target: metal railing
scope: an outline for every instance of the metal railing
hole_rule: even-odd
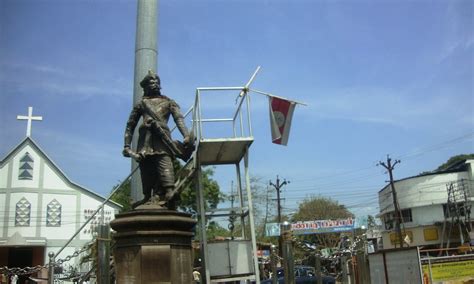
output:
[[[466,271],[472,271],[474,259],[474,247],[470,246],[462,246],[457,248],[428,249],[420,250],[419,254],[423,277],[427,283],[440,283],[444,281],[453,280],[462,281],[467,280],[464,278],[471,278],[466,276]],[[447,269],[442,267],[448,267],[452,275],[445,275],[445,273],[439,273]],[[446,252],[447,256],[440,256],[441,253],[437,256],[432,256],[438,252]]]
[[[198,143],[205,137],[203,130],[203,124],[212,123],[228,122],[232,124],[232,138],[245,137],[253,137],[250,112],[250,104],[249,87],[255,78],[260,69],[260,65],[255,71],[250,79],[245,86],[233,87],[205,87],[197,88],[196,91],[195,100],[193,108],[193,121],[196,126],[194,130]],[[202,97],[205,92],[216,92],[219,91],[223,92],[234,91],[240,91],[235,103],[237,104],[235,111],[228,117],[222,118],[204,118],[202,108]],[[247,115],[243,115],[245,111]]]

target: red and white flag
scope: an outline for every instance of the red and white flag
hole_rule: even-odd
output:
[[[275,97],[269,96],[270,118],[271,124],[272,142],[276,144],[287,145],[291,124],[293,114],[296,103],[291,101]]]

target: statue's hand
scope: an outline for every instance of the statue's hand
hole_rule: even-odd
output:
[[[193,131],[192,133],[191,131],[188,135],[184,136],[184,138],[183,143],[186,144],[194,144],[195,138]]]
[[[138,154],[132,151],[131,151],[130,155],[136,162],[140,162],[144,157],[142,154]]]
[[[125,146],[122,152],[123,156],[127,157],[131,157],[132,158],[138,162],[139,162],[143,159],[143,155],[138,154],[134,152],[129,147]]]
[[[122,153],[124,157],[131,157],[133,153],[131,149],[130,148],[130,147],[125,146],[122,152]]]
[[[189,144],[190,142],[190,136],[188,135],[184,137],[183,143],[185,144]]]

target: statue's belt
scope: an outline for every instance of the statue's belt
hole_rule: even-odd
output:
[[[167,124],[168,123],[166,123],[162,121],[157,120],[150,117],[145,121],[143,123],[145,127],[150,128],[155,128],[158,126],[162,128],[164,130],[168,132],[169,132],[169,128]]]

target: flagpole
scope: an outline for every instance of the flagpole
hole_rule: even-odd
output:
[[[293,100],[278,96],[273,95],[269,93],[264,92],[253,89],[249,89],[249,91],[259,94],[264,95],[269,97],[273,97],[288,101],[305,106],[309,106],[305,103],[304,103]]]

